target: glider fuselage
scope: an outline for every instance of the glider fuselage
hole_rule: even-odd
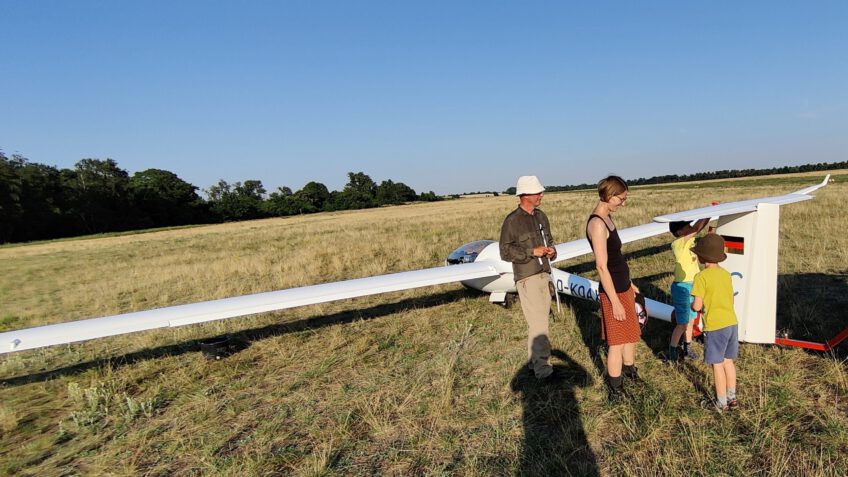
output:
[[[492,297],[505,297],[505,293],[517,293],[511,264],[501,259],[498,242],[487,240],[480,240],[463,245],[450,254],[446,262],[447,266],[464,263],[487,263],[493,267],[499,272],[499,276],[478,278],[460,282],[465,286],[473,289],[492,294]],[[552,267],[552,280],[558,293],[597,302],[599,298],[598,282]],[[671,322],[671,312],[673,308],[667,304],[648,299],[646,300],[649,316]],[[503,302],[502,298],[492,298],[492,302]]]

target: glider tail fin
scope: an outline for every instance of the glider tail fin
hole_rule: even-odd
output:
[[[739,340],[745,342],[775,344],[776,319],[777,269],[779,222],[780,206],[775,204],[762,203],[753,211],[719,217],[716,232],[724,238],[727,259],[720,265],[732,274],[734,293],[734,305],[739,325]]]

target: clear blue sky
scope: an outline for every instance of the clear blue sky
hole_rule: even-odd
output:
[[[507,189],[521,174],[537,174],[548,186],[593,182],[611,172],[631,178],[733,168],[755,168],[848,160],[848,1],[764,1],[478,2],[332,1],[50,1],[0,0],[3,40],[0,44],[0,148],[8,155],[19,153],[35,162],[69,168],[81,158],[112,158],[131,174],[149,168],[167,169],[203,189],[223,178],[229,183],[259,178],[270,192],[283,184],[296,190],[312,179],[340,191],[350,171],[363,171],[376,181],[392,178],[421,191],[444,193]]]

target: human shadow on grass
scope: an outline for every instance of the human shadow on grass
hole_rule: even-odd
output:
[[[575,315],[576,323],[580,331],[582,340],[589,353],[598,374],[602,376],[606,374],[604,358],[606,354],[606,346],[601,337],[600,308],[598,303],[572,297],[568,297],[565,302],[570,304]]]
[[[463,298],[481,296],[477,292],[463,288],[451,291],[401,300],[396,302],[377,305],[362,309],[347,310],[327,315],[320,315],[296,321],[269,325],[263,327],[235,332],[228,335],[231,341],[230,353],[237,352],[249,347],[250,343],[274,336],[300,332],[359,321],[375,319],[410,309],[429,308],[456,301]],[[104,357],[51,370],[42,370],[38,372],[10,378],[0,379],[0,386],[17,386],[35,382],[41,382],[53,379],[82,373],[90,369],[108,366],[114,368],[146,360],[169,356],[176,356],[199,352],[198,340],[194,339],[185,342],[145,349],[118,356]],[[215,338],[205,337],[202,340],[212,340]]]
[[[577,387],[589,387],[594,383],[591,375],[580,365],[560,350],[552,350],[554,374],[543,380],[538,380],[525,363],[516,372],[511,382],[511,389],[521,396],[523,408],[523,421],[524,437],[517,477],[566,475],[599,476],[596,456],[589,445],[582,422],[579,404],[576,399],[575,391]]]

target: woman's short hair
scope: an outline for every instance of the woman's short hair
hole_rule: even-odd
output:
[[[629,190],[627,184],[620,176],[611,175],[598,182],[598,193],[601,200],[605,202],[609,200],[614,196],[625,192]]]

